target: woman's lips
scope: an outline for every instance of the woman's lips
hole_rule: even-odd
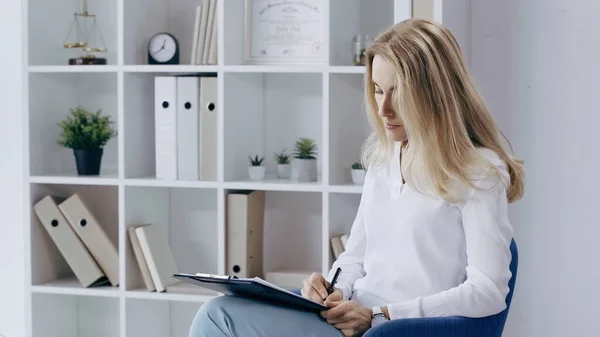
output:
[[[392,130],[400,127],[402,125],[397,125],[386,123],[385,124],[385,128],[388,130]]]

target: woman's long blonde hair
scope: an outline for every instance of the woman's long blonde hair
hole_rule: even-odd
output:
[[[465,64],[459,45],[449,30],[436,22],[419,19],[410,19],[395,25],[380,35],[366,51],[366,67],[365,86],[367,113],[374,132],[366,141],[363,148],[362,158],[364,166],[383,164],[389,160],[394,148],[394,142],[388,138],[382,121],[378,114],[372,79],[372,63],[374,55],[379,55],[395,69],[396,87],[394,94],[395,106],[408,135],[408,141],[402,143],[402,172],[408,184],[419,191],[432,191],[446,200],[455,201],[461,199],[455,183],[474,187],[473,175],[483,169],[495,168],[490,162],[485,168],[481,165],[483,157],[476,148],[486,148],[493,151],[506,163],[511,182],[507,189],[507,196],[509,203],[520,199],[524,192],[524,171],[522,161],[507,153],[500,144],[500,134],[510,144],[495,123],[483,99],[476,88]]]

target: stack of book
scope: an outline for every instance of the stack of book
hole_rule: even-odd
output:
[[[86,206],[78,194],[74,194],[67,198],[64,198],[48,195],[36,203],[33,208],[34,212],[83,287],[92,287],[108,285],[117,286],[119,282],[119,270],[118,251],[98,221]]]
[[[177,264],[172,253],[168,239],[168,234],[166,226],[146,224],[129,226],[128,230],[129,238],[131,243],[132,249],[141,272],[145,286],[148,291],[165,292],[168,287],[178,282],[172,275],[179,272]]]
[[[346,243],[348,238],[348,234],[343,234],[339,235],[335,235],[331,236],[330,240],[332,252],[335,259],[338,259],[341,254],[345,251]]]
[[[155,125],[155,162],[156,178],[162,180],[206,180],[213,181],[217,179],[217,150],[218,134],[217,77],[213,74],[207,74],[200,76],[155,76],[154,87]]]
[[[195,65],[199,65],[206,64],[213,65],[217,64],[218,53],[217,42],[218,38],[217,29],[217,21],[218,16],[217,11],[217,0],[203,0],[202,5],[197,6],[195,20],[192,45],[191,60],[190,64]]]

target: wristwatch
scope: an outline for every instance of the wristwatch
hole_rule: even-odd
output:
[[[372,327],[377,325],[386,321],[388,321],[387,317],[386,317],[379,306],[376,306],[372,308],[372,314],[371,325]]]

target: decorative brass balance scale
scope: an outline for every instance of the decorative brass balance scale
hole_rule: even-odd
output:
[[[81,48],[86,54],[76,58],[69,58],[69,65],[103,65],[107,64],[106,58],[98,57],[93,53],[103,53],[107,52],[107,48],[105,47],[105,43],[97,23],[96,15],[88,12],[87,0],[83,0],[83,9],[81,13],[74,13],[74,21],[71,26],[63,47],[70,49],[77,49]],[[88,24],[91,20],[91,24],[88,30]],[[97,38],[100,43],[96,45]],[[74,38],[71,34],[75,34]]]

